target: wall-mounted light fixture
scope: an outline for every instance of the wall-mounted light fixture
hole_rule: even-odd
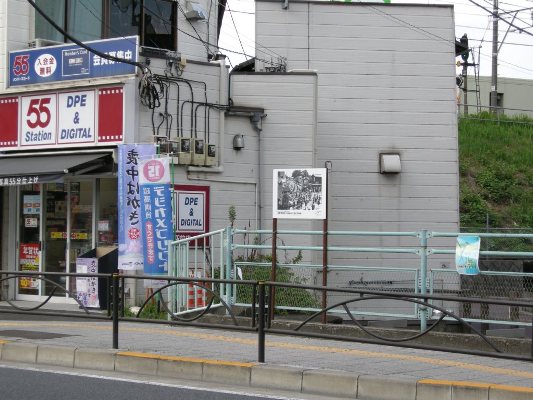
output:
[[[236,150],[240,150],[244,148],[244,137],[242,134],[238,134],[233,137],[233,148]]]
[[[380,165],[380,174],[396,174],[401,172],[401,161],[399,153],[380,153],[379,157]]]

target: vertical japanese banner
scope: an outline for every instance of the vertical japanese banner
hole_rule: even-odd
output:
[[[141,198],[139,182],[140,175],[139,166],[141,159],[145,159],[153,157],[157,151],[154,144],[140,144],[134,145],[128,144],[119,146],[118,178],[119,242],[118,268],[124,270],[130,270],[143,269],[143,255],[142,234],[141,211]]]
[[[172,207],[170,180],[170,169],[169,157],[156,159],[146,160],[141,161],[140,166],[140,183],[141,193],[144,259],[144,274],[166,274],[168,270],[168,249],[169,241],[173,240]],[[160,285],[152,282],[152,287]]]
[[[76,277],[76,289],[78,300],[86,307],[95,308],[99,308],[100,306],[98,294],[98,277]],[[98,273],[98,258],[76,258],[76,272],[82,274],[94,274]]]

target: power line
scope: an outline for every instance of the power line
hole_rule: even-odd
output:
[[[206,44],[207,42],[203,40],[198,32],[190,20],[188,19],[187,18],[184,11],[179,2],[180,1],[176,1],[175,3],[179,9],[180,11],[187,20],[195,32],[198,37],[198,40],[203,43],[208,55],[213,55],[210,50],[208,45]]]
[[[520,30],[524,33],[528,35],[533,36],[533,33],[523,29],[499,16],[498,13],[494,13],[494,12],[486,8],[480,4],[473,0],[467,0],[469,1],[487,12],[495,18],[496,18],[515,28]]]
[[[239,42],[241,46],[241,48],[244,54],[244,48],[241,40],[240,37],[237,27],[235,23],[231,9],[229,5],[229,0],[226,4],[226,8],[227,7],[231,17],[235,30],[235,31],[237,34]]]
[[[59,32],[65,37],[74,43],[94,54],[102,58],[117,62],[125,63],[140,68],[143,73],[150,72],[147,66],[141,63],[113,56],[99,51],[85,44],[77,39],[71,35],[58,25],[32,0],[27,0],[30,5],[49,23]]]

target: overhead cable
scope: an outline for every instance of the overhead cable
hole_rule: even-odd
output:
[[[27,0],[30,5],[48,22],[58,31],[68,39],[79,46],[100,57],[108,60],[127,64],[135,66],[141,69],[142,73],[149,73],[150,71],[147,65],[141,63],[118,57],[107,54],[97,50],[85,44],[77,39],[71,35],[58,25],[32,0]]]

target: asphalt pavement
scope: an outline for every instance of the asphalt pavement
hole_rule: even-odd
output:
[[[533,399],[533,363],[459,354],[328,340],[274,335],[266,335],[265,364],[258,363],[257,334],[246,332],[123,322],[119,325],[119,350],[112,350],[112,325],[109,321],[33,319],[17,320],[0,312],[1,359],[5,361],[58,365],[76,368],[104,369],[143,375],[158,375],[196,381],[217,381],[225,384],[256,387],[274,387],[292,391],[322,394],[326,398],[396,399],[415,400],[449,400],[472,399],[495,400]]]

